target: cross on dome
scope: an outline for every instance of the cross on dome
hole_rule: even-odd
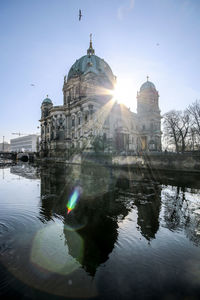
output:
[[[95,51],[92,46],[92,32],[90,35],[90,43],[88,51],[87,49],[87,54],[90,55],[94,55],[95,53]]]

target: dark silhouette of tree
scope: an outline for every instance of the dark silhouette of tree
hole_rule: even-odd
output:
[[[164,115],[163,130],[165,143],[169,146],[171,145],[175,149],[177,153],[182,152],[186,150],[187,143],[190,131],[191,125],[191,121],[189,112],[187,110],[183,111],[181,111],[171,110]]]

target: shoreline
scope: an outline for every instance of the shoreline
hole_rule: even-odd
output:
[[[36,158],[34,163],[41,165],[55,164],[72,165],[82,165],[101,166],[108,167],[116,169],[121,169],[138,170],[136,169],[151,171],[158,171],[186,173],[200,174],[200,156],[195,157],[190,156],[185,158],[184,155],[178,154],[168,156],[161,155],[159,156],[133,156],[121,157],[117,156],[113,157],[109,157],[105,159],[101,156],[99,157],[94,155],[82,158],[81,156],[75,156],[69,160],[61,158]]]

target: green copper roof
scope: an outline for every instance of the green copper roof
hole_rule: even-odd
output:
[[[48,104],[53,104],[51,99],[49,98],[45,98],[42,103],[43,104],[48,103],[46,104],[50,103]]]
[[[68,74],[68,80],[73,77],[79,75],[87,74],[87,73],[91,72],[97,75],[98,75],[102,74],[106,76],[112,81],[114,77],[114,76],[111,69],[107,63],[104,60],[97,56],[93,54],[89,54],[82,57],[75,62],[70,69],[69,73]]]
[[[152,89],[156,89],[154,84],[151,82],[147,80],[145,83],[144,82],[140,88],[140,91],[147,89],[150,89],[148,88]]]

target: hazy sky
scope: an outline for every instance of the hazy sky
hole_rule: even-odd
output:
[[[55,105],[61,105],[63,101],[62,92],[63,78],[75,60],[86,54],[89,43],[89,34],[93,32],[93,44],[96,54],[105,60],[111,67],[119,82],[126,87],[127,106],[136,112],[136,94],[147,75],[156,86],[160,95],[160,108],[162,114],[171,109],[184,109],[187,105],[200,98],[200,0],[66,0],[0,0],[0,120],[0,143],[4,134],[6,141],[18,137],[11,132],[34,133],[38,132],[41,103],[47,93]],[[78,9],[82,9],[83,18],[79,23],[78,19]]]

